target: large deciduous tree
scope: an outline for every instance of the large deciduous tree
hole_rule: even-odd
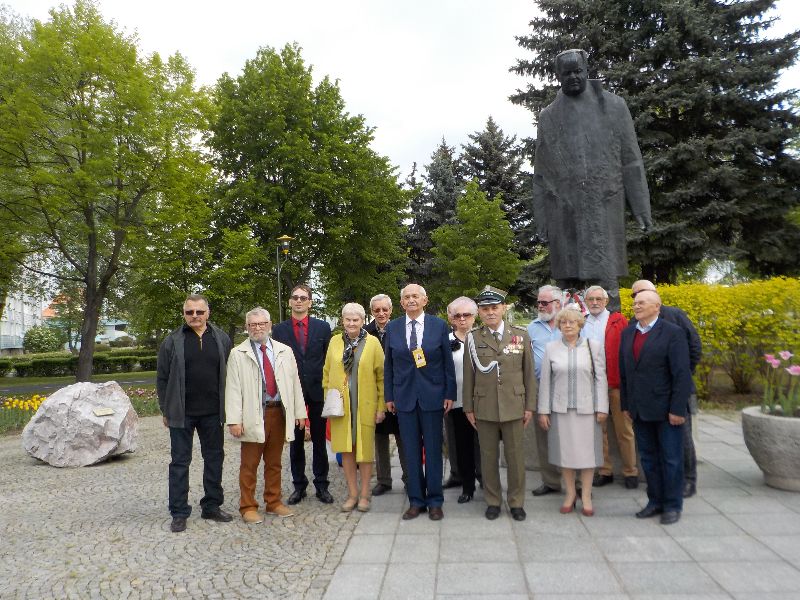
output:
[[[432,232],[433,284],[428,291],[432,304],[442,307],[460,295],[474,296],[487,284],[507,289],[515,282],[522,264],[513,247],[514,234],[502,208],[502,195],[487,200],[486,194],[479,189],[478,183],[474,181],[467,184],[464,194],[458,198],[456,212],[452,223],[443,225]]]
[[[387,160],[370,149],[373,136],[363,117],[348,115],[337,84],[325,76],[315,85],[311,68],[305,65],[298,46],[289,44],[279,51],[262,47],[235,78],[225,73],[215,88],[216,115],[207,140],[220,178],[218,210],[214,212],[221,225],[235,230],[247,225],[262,252],[260,269],[250,273],[252,285],[274,292],[276,238],[285,234],[295,238],[289,257],[282,270],[284,291],[294,283],[318,277],[334,313],[345,300],[367,301],[376,290],[396,290],[401,277],[403,260],[401,215],[406,206],[406,196]]]
[[[764,275],[800,272],[800,229],[786,217],[800,202],[800,162],[786,149],[800,122],[790,103],[795,91],[775,91],[779,75],[797,59],[799,31],[777,38],[766,37],[773,20],[765,16],[774,0],[697,1],[677,0],[537,0],[543,15],[530,20],[531,33],[518,38],[520,45],[535,55],[518,61],[512,70],[538,79],[511,98],[536,114],[554,98],[558,86],[541,84],[539,80],[553,78],[553,59],[562,50],[578,47],[588,51],[594,76],[600,76],[609,90],[626,98],[634,119],[648,175],[655,228],[650,235],[629,234],[630,261],[640,263],[644,277],[669,282],[680,268],[690,267],[706,257],[743,261],[752,272]]]
[[[63,6],[50,12],[49,22],[33,21],[16,36],[14,44],[3,44],[0,62],[11,76],[0,78],[0,220],[14,220],[30,254],[47,257],[50,267],[37,269],[43,275],[77,283],[82,288],[83,312],[77,380],[89,379],[100,310],[118,276],[127,266],[125,260],[130,233],[143,227],[145,216],[164,192],[178,185],[201,162],[192,140],[203,124],[190,67],[179,54],[164,61],[157,55],[141,57],[135,39],[104,20],[94,2],[77,0],[73,7]]]

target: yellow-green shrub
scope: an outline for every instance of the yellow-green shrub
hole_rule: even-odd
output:
[[[690,284],[657,286],[664,304],[678,307],[684,310],[697,328],[703,343],[703,357],[695,375],[699,396],[706,399],[708,392],[708,376],[712,367],[720,367],[729,375],[736,391],[742,393],[750,392],[755,376],[764,371],[763,353],[787,350],[797,353],[800,348],[800,279],[780,277],[730,286],[699,284]],[[621,290],[622,312],[630,318],[632,314],[632,301],[629,290]]]

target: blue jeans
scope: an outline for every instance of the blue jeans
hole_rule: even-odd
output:
[[[648,506],[660,507],[665,511],[682,511],[683,502],[684,462],[683,446],[684,442],[684,425],[676,426],[670,425],[668,420],[660,421],[643,421],[637,418],[634,422],[634,431],[647,484]]]
[[[224,457],[224,436],[219,414],[196,417],[186,416],[183,427],[170,427],[171,455],[172,459],[169,466],[169,510],[172,517],[189,517],[192,509],[188,502],[189,480],[189,467],[191,463],[194,431],[197,430],[203,461],[203,475],[204,495],[200,502],[202,513],[216,512],[224,502],[224,496],[221,482]]]
[[[443,441],[443,420],[444,410],[423,411],[418,404],[414,410],[408,412],[398,411],[397,413],[406,461],[407,473],[407,491],[410,505],[418,507],[441,507],[443,503],[443,487],[442,483],[443,465],[442,447]],[[423,446],[425,451],[425,466],[423,471],[422,458]]]

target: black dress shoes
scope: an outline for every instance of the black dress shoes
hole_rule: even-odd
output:
[[[335,500],[327,489],[320,489],[316,491],[316,496],[319,501],[325,504],[332,504]]]
[[[686,482],[683,489],[683,497],[688,498],[694,496],[696,493],[696,485],[691,482]]]
[[[450,477],[443,485],[444,490],[445,489],[449,489],[462,486],[462,482],[461,480]]]
[[[526,513],[523,508],[519,507],[516,508],[512,507],[510,511],[512,518],[516,521],[524,521],[526,518]]]
[[[392,486],[379,483],[372,489],[372,496],[380,496],[392,490]]]
[[[545,484],[542,484],[541,486],[533,490],[532,493],[535,496],[542,496],[547,494],[559,492],[560,490],[552,488]]]
[[[219,508],[213,511],[203,512],[201,514],[202,519],[212,520],[216,522],[230,522],[234,519],[232,515]]]
[[[594,487],[602,487],[607,485],[613,483],[614,479],[613,475],[614,474],[610,475],[599,474],[594,477],[593,484]]]
[[[417,518],[422,512],[426,512],[426,507],[412,506],[404,512],[402,516],[402,520],[411,520]]]
[[[681,513],[678,511],[666,511],[661,515],[660,522],[663,525],[667,525],[677,523],[680,519]]]
[[[637,489],[639,484],[639,476],[626,476],[624,481],[626,489]]]
[[[174,517],[171,522],[170,529],[173,532],[181,532],[185,531],[187,523],[187,519],[184,517]]]
[[[472,500],[473,496],[473,494],[462,494],[457,498],[457,503],[462,504],[466,503]]]
[[[307,494],[305,490],[295,489],[290,495],[287,500],[287,505],[295,505],[299,503],[302,499],[306,497]]]
[[[485,515],[488,520],[494,520],[498,518],[500,514],[500,506],[488,506],[485,512]]]
[[[640,519],[649,518],[657,515],[663,513],[663,508],[651,505],[649,505],[642,509],[641,511],[637,512],[635,516]]]
[[[443,509],[440,507],[432,507],[428,509],[429,519],[433,521],[437,521],[442,520],[443,516]]]

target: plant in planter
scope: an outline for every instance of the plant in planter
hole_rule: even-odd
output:
[[[745,443],[752,457],[763,473],[766,485],[784,490],[800,492],[800,417],[800,391],[800,365],[790,363],[794,355],[788,351],[781,351],[777,356],[769,354],[763,356],[767,365],[767,372],[762,407],[757,406],[746,408],[742,411],[742,424]]]
[[[800,417],[800,389],[798,389],[798,380],[800,380],[800,365],[789,363],[794,354],[788,351],[780,351],[777,356],[765,353],[764,358],[768,366],[762,406],[763,413],[779,416],[787,416]]]

